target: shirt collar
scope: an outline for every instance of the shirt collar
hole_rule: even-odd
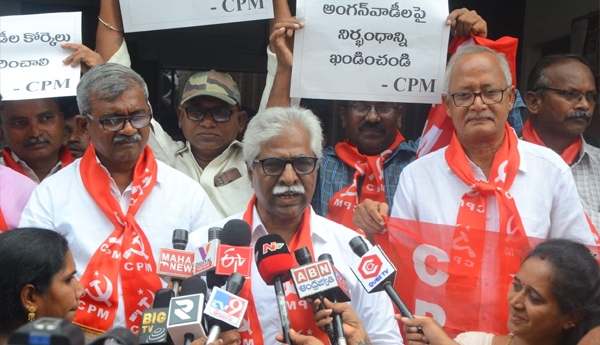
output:
[[[33,170],[28,166],[26,162],[22,160],[11,150],[11,155],[13,159],[23,170],[29,178],[38,184],[42,183],[41,182]],[[59,159],[57,163],[51,170],[47,177],[50,176],[60,170],[62,166],[62,161]]]

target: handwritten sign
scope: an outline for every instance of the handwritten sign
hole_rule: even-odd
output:
[[[69,56],[73,51],[60,48],[61,43],[81,43],[81,11],[71,13],[59,13],[0,17],[0,92],[4,100],[16,100],[68,96],[75,95],[80,76],[80,69],[63,64],[62,60]]]
[[[305,28],[296,32],[291,91],[291,97],[327,99],[427,103],[440,103],[446,59],[449,29],[445,24],[448,8],[446,0],[380,0],[368,2],[359,2],[351,0],[298,0],[297,17],[305,22]]]
[[[272,0],[171,0],[167,1],[161,0],[120,0],[123,24],[125,32],[132,32],[147,31],[228,23],[273,18],[273,9]]]

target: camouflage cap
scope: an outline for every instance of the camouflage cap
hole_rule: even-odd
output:
[[[241,106],[241,96],[237,85],[230,75],[212,70],[208,72],[199,72],[190,77],[185,86],[180,105],[182,105],[189,100],[201,96],[211,96],[222,100],[231,105],[236,105]]]

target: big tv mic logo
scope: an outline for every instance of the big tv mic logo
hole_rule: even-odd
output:
[[[233,326],[235,328],[239,328],[248,305],[248,301],[234,294],[228,292],[219,288],[214,288],[208,301],[204,314]]]
[[[181,250],[166,248],[160,248],[159,255],[159,260],[157,272],[160,275],[175,278],[190,278],[193,274],[193,270],[194,254],[191,252]]]

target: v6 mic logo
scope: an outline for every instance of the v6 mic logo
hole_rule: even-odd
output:
[[[367,255],[362,257],[361,262],[358,269],[362,276],[366,279],[376,277],[379,273],[383,264],[377,255]]]

